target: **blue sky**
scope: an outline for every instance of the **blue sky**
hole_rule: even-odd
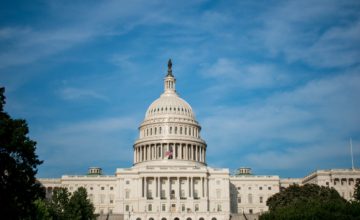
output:
[[[177,89],[180,95],[191,104],[202,127],[202,137],[208,142],[207,159],[209,166],[230,168],[230,172],[241,166],[252,167],[255,174],[279,175],[283,177],[301,177],[317,169],[342,168],[351,168],[349,137],[353,138],[355,166],[360,167],[360,1],[217,1],[195,0],[191,1],[2,1],[0,9],[0,85],[6,87],[7,104],[6,111],[16,118],[26,118],[30,128],[30,137],[37,141],[37,153],[44,162],[39,168],[38,177],[58,177],[64,174],[84,174],[89,166],[101,166],[107,174],[114,174],[116,167],[128,167],[132,165],[132,145],[138,136],[137,129],[144,117],[146,109],[161,93],[168,58],[173,58],[173,70],[177,80]]]

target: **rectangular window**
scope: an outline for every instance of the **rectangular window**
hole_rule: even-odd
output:
[[[166,211],[166,204],[162,204],[162,211]]]
[[[153,199],[152,195],[152,191],[149,189],[147,192],[147,199]]]
[[[183,204],[181,206],[182,208],[181,209],[183,213],[185,210],[185,204]]]
[[[183,189],[181,189],[181,197],[180,195],[181,199],[185,199],[186,195],[185,197],[185,190]]]
[[[222,211],[222,208],[220,204],[218,204],[217,207],[217,211]]]
[[[194,191],[194,197],[195,199],[199,199],[198,190],[196,188]]]
[[[125,205],[125,211],[127,211],[128,213],[129,209],[129,205]]]
[[[199,211],[199,204],[195,204],[195,211]]]
[[[152,204],[149,204],[148,207],[148,211],[152,211]]]
[[[252,214],[253,214],[253,210],[251,209],[249,209],[249,213]]]
[[[241,196],[238,196],[237,201],[239,203],[241,203]]]
[[[263,203],[263,197],[261,195],[259,198],[259,202],[262,203]]]
[[[165,192],[165,190],[161,190],[161,199],[166,199]]]
[[[126,190],[125,197],[127,200],[130,196],[130,190]]]

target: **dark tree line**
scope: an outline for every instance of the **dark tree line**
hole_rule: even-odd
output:
[[[289,220],[287,219],[296,220],[356,220],[360,219],[360,188],[358,182],[355,187],[354,200],[352,201],[348,201],[341,197],[337,191],[333,188],[326,187],[313,184],[307,184],[303,186],[293,185],[290,186],[283,191],[274,195],[266,201],[270,211],[260,216],[260,220]]]

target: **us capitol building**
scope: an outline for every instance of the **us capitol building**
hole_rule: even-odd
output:
[[[55,188],[64,187],[73,193],[79,186],[87,189],[89,199],[93,202],[96,213],[100,214],[99,219],[150,220],[217,220],[240,219],[256,219],[260,213],[267,211],[266,200],[271,196],[291,184],[300,184],[313,183],[336,188],[344,198],[351,199],[355,182],[360,180],[360,169],[337,169],[316,171],[305,178],[289,179],[281,179],[277,176],[265,176],[251,175],[251,168],[240,168],[235,175],[231,175],[228,169],[207,167],[206,156],[207,144],[200,136],[201,128],[190,105],[178,95],[175,88],[176,80],[172,72],[172,63],[169,59],[167,74],[164,79],[164,92],[147,109],[144,120],[139,127],[139,137],[133,145],[133,166],[129,168],[117,168],[114,176],[103,175],[100,167],[90,167],[87,175],[64,175],[60,178],[48,179],[39,179],[46,189],[46,196],[50,198]]]

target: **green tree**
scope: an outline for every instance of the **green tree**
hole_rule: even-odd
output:
[[[49,210],[48,203],[43,199],[37,199],[34,203],[36,208],[36,212],[35,219],[38,220],[47,220],[52,219]]]
[[[5,99],[4,94],[5,90],[2,86],[0,89],[0,210],[1,216],[5,216],[9,219],[33,219],[36,215],[36,209],[35,200],[38,198],[43,198],[45,194],[40,184],[36,182],[35,176],[37,172],[37,166],[42,163],[35,154],[36,146],[35,148],[36,142],[32,141],[28,136],[29,130],[26,121],[22,119],[13,119],[4,111]]]
[[[48,208],[50,215],[52,219],[57,220],[66,219],[66,215],[69,204],[70,196],[72,195],[68,192],[67,188],[55,188],[53,192],[53,194],[51,198],[47,203],[48,203]]]
[[[47,202],[47,206],[50,217],[49,219],[58,220],[65,220],[69,219],[76,220],[89,220],[96,219],[96,215],[94,213],[95,210],[93,205],[87,197],[87,193],[85,188],[80,187],[71,195],[66,188],[58,188],[54,190],[52,198]]]
[[[70,199],[67,211],[67,215],[68,219],[81,220],[85,220],[96,219],[96,215],[94,213],[95,210],[94,207],[90,201],[87,197],[87,192],[85,188],[81,187],[78,190],[74,192]]]
[[[342,198],[335,189],[313,184],[307,184],[303,186],[293,185],[287,188],[283,191],[274,195],[268,199],[267,203],[270,211],[260,216],[260,220],[285,220],[289,219],[296,220],[319,220],[324,219],[328,220],[347,219],[359,219],[360,213],[360,207],[359,203],[351,203]]]

